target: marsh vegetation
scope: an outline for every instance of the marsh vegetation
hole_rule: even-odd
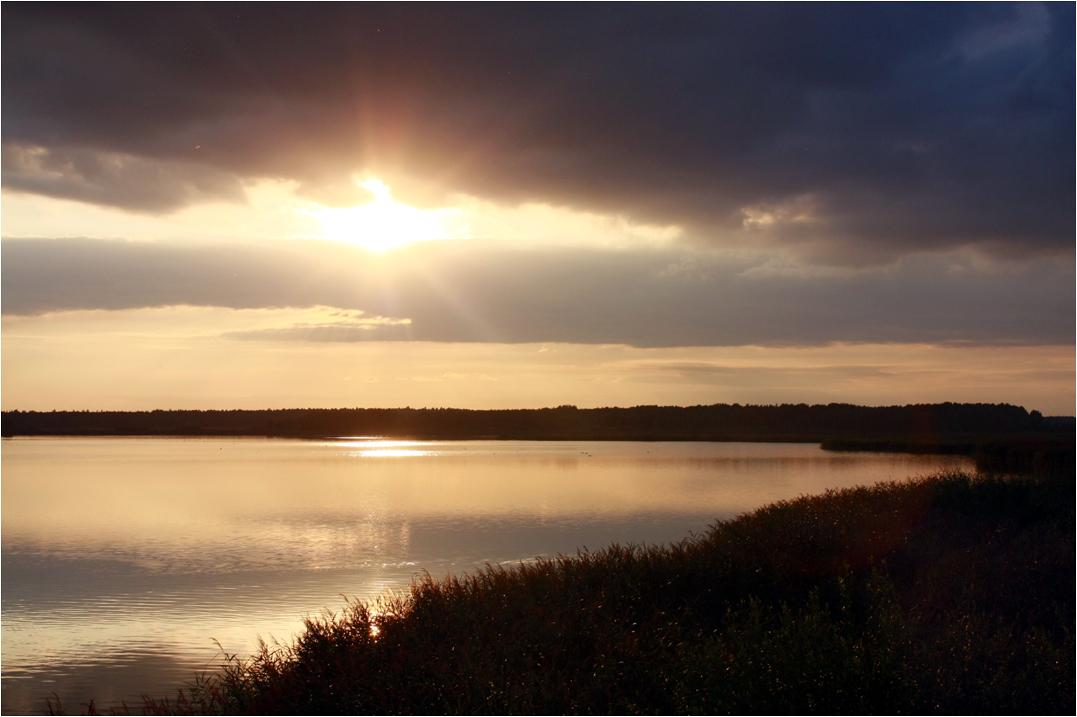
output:
[[[667,547],[623,546],[439,580],[427,575],[401,594],[312,619],[292,645],[268,645],[250,660],[230,660],[220,673],[203,677],[175,698],[145,703],[150,712],[279,713],[903,713],[1072,713],[1074,709],[1074,477],[1027,478],[953,474],[837,491],[773,504],[715,526],[705,534]]]

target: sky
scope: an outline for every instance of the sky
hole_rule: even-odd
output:
[[[1077,396],[1075,349],[1075,8],[1072,3],[535,5],[378,4],[90,5],[4,3],[2,10],[2,188],[0,192],[0,292],[3,410],[451,406],[470,408],[844,402],[877,405],[950,401],[1014,403],[1052,415],[1073,415]]]

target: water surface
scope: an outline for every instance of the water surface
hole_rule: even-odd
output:
[[[236,439],[84,438],[4,439],[2,446],[2,711],[39,713],[54,690],[71,710],[93,697],[100,708],[136,700],[142,691],[163,696],[226,653],[249,654],[260,638],[286,640],[300,629],[302,617],[404,586],[423,569],[436,576],[622,543],[669,543],[706,530],[709,525],[774,501],[843,487],[973,466],[959,457],[827,453],[810,444],[716,443],[398,441],[353,437],[323,441]]]

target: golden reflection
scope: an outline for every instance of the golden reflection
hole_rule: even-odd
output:
[[[430,446],[429,442],[381,439],[380,437],[347,437],[353,439],[346,442],[331,444],[337,446],[348,448],[356,448],[361,450],[351,451],[346,454],[351,457],[410,457],[439,455],[436,451],[414,449],[408,447],[417,446]]]
[[[399,440],[391,439],[387,439],[380,437],[342,437],[346,442],[335,444],[344,447],[375,448],[396,448],[409,446],[430,445],[429,441]]]
[[[227,557],[211,546],[240,543],[250,558],[274,566],[289,560],[338,565],[364,546],[394,546],[368,555],[379,563],[412,560],[413,534],[397,521],[440,521],[451,515],[471,521],[531,520],[588,521],[640,514],[708,513],[716,516],[750,510],[765,503],[834,488],[933,472],[942,468],[971,468],[967,458],[896,454],[873,457],[834,455],[809,444],[576,443],[495,441],[433,442],[381,440],[350,443],[246,439],[5,439],[3,443],[2,540],[83,551],[160,556],[218,564]],[[367,451],[383,452],[399,460],[356,461]]]
[[[373,450],[367,450],[351,452],[349,455],[355,457],[408,457],[436,455],[436,453],[427,451],[399,449],[377,449]]]

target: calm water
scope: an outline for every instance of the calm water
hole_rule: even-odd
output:
[[[408,442],[355,438],[320,442],[247,439],[5,439],[2,444],[2,711],[39,713],[53,690],[73,709],[92,696],[104,707],[148,693],[166,695],[220,655],[215,639],[228,653],[249,654],[259,638],[286,640],[300,629],[302,616],[404,586],[422,569],[437,576],[471,570],[486,563],[509,563],[619,543],[668,543],[766,503],[841,487],[971,466],[967,459],[875,454],[832,454],[806,444],[563,442]]]

